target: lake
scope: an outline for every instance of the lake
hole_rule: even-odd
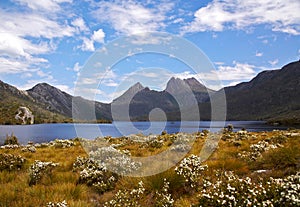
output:
[[[114,122],[111,124],[50,124],[24,125],[0,125],[0,143],[4,143],[5,136],[14,133],[22,144],[26,144],[28,141],[32,141],[36,143],[51,141],[57,138],[62,139],[69,139],[77,137],[81,137],[89,139],[93,139],[97,137],[109,136],[114,137],[119,137],[123,135],[142,133],[146,135],[151,134],[159,134],[164,130],[169,133],[184,132],[188,132],[190,133],[200,131],[207,129],[211,131],[218,131],[229,124],[233,125],[235,131],[245,128],[249,131],[270,131],[274,129],[287,129],[284,127],[267,125],[265,122],[257,121],[239,121],[217,122],[203,121],[199,122],[195,121],[186,121],[182,122]]]

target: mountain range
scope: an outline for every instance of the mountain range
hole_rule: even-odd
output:
[[[75,97],[52,86],[46,83],[41,83],[26,91],[19,90],[15,87],[0,81],[0,124],[15,124],[19,123],[13,118],[19,106],[25,106],[29,108],[35,116],[35,123],[60,122],[71,122],[72,118],[76,117],[76,121],[84,121],[91,122],[102,120],[115,121],[119,120],[146,121],[150,119],[159,120],[163,119],[172,120],[182,120],[182,118],[190,120],[210,120],[211,114],[211,99],[222,101],[222,95],[225,91],[226,98],[227,120],[261,120],[300,123],[300,60],[286,65],[281,69],[263,71],[250,81],[241,83],[235,86],[226,87],[218,91],[207,88],[196,79],[192,78],[185,79],[171,78],[167,84],[165,90],[159,91],[152,90],[138,83],[133,84],[124,94],[114,100],[109,104],[88,100],[81,97]],[[95,115],[91,114],[90,116],[85,113],[93,108]],[[165,117],[162,116],[159,110],[155,112],[156,107],[165,112]],[[200,110],[200,115],[195,112],[195,107]]]

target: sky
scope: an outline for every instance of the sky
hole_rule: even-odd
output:
[[[279,69],[286,64],[300,59],[300,0],[294,0],[183,0],[85,0],[81,1],[69,0],[0,0],[0,80],[15,86],[23,90],[31,88],[38,83],[45,82],[71,94],[104,102],[109,102],[120,95],[131,85],[137,82],[156,90],[163,90],[171,77],[186,78],[195,77],[208,87],[217,90],[223,87],[250,80],[263,70]],[[130,49],[122,53],[122,42],[126,42],[128,37],[131,39]],[[181,48],[180,53],[173,53],[171,46]],[[196,69],[191,65],[198,63],[204,68]],[[153,46],[154,50],[147,51],[149,45]],[[195,46],[200,50],[194,53]],[[179,44],[189,45],[182,48]],[[212,64],[206,64],[200,61],[208,62]]]

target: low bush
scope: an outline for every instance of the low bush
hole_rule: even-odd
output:
[[[19,155],[7,154],[4,153],[0,154],[0,171],[6,170],[10,171],[15,170],[19,170],[23,167],[26,160],[26,159]]]
[[[118,175],[114,173],[107,170],[106,166],[97,162],[92,159],[80,157],[77,157],[77,158],[73,165],[73,171],[80,171],[80,175],[78,183],[83,183],[93,187],[100,194],[110,190],[114,188],[116,183],[118,179]]]
[[[54,167],[58,166],[58,163],[48,162],[44,162],[37,160],[30,166],[29,173],[29,184],[30,186],[38,184],[45,175],[51,175],[52,171]]]
[[[115,194],[113,199],[109,201],[104,204],[104,207],[118,207],[122,206],[135,207],[139,207],[141,206],[140,201],[145,191],[145,189],[141,180],[138,184],[138,188],[133,189],[130,191],[126,189],[124,190],[120,190]]]
[[[300,177],[298,172],[296,175],[289,176],[283,179],[275,179],[271,178],[266,182],[260,181],[257,183],[253,182],[250,177],[240,178],[231,171],[219,172],[221,171],[215,171],[216,180],[208,179],[204,179],[198,204],[194,205],[194,207],[206,206],[215,207],[230,206],[234,207],[243,206],[268,206],[266,207],[280,206],[291,207],[300,205]]]
[[[164,183],[162,189],[160,191],[156,191],[156,197],[155,195],[156,205],[154,206],[159,207],[172,207],[174,203],[174,199],[173,199],[171,194],[169,192],[169,185],[170,183],[165,179],[164,178]]]
[[[207,170],[208,166],[206,165],[201,165],[202,159],[201,161],[201,157],[194,155],[192,155],[188,157],[183,159],[177,167],[175,168],[175,172],[179,175],[183,176],[188,186],[192,188],[195,188],[200,178],[202,173]]]
[[[66,201],[65,200],[61,202],[58,202],[54,203],[56,202],[51,202],[47,203],[46,207],[68,207],[68,205]]]

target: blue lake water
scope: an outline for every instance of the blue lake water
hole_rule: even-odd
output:
[[[53,140],[57,138],[62,139],[69,139],[77,137],[92,139],[105,136],[118,137],[133,134],[142,133],[146,135],[151,134],[159,134],[164,130],[169,133],[184,132],[193,132],[202,131],[203,129],[207,129],[211,131],[218,131],[229,124],[233,125],[235,130],[239,130],[243,128],[247,129],[249,131],[269,131],[275,129],[286,129],[283,127],[277,127],[268,125],[264,122],[254,121],[241,121],[217,122],[203,121],[199,122],[193,121],[187,121],[183,122],[114,122],[111,124],[48,124],[26,125],[0,125],[0,143],[3,143],[5,136],[14,133],[18,138],[21,143],[25,144],[29,141],[37,142],[44,142]]]

